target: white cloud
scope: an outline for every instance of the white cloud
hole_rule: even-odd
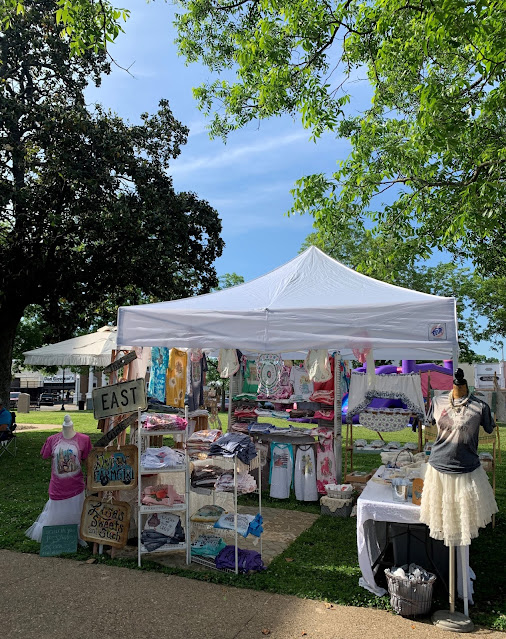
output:
[[[185,162],[176,162],[171,168],[171,175],[179,175],[191,173],[204,169],[206,170],[220,168],[236,164],[239,159],[249,156],[261,154],[271,150],[275,149],[308,139],[309,133],[305,131],[300,131],[273,138],[271,136],[267,139],[251,145],[239,146],[235,148],[227,148],[217,154],[192,159]]]

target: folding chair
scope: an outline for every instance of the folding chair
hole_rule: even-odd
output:
[[[6,425],[0,425],[0,457],[7,453],[14,457],[16,456],[17,449],[17,445],[16,436],[14,432],[17,426],[15,420],[15,413],[11,412],[12,419],[12,423],[9,429]]]

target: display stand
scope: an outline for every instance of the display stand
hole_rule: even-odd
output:
[[[218,461],[224,465],[224,471],[233,464],[234,478],[233,505],[234,511],[234,530],[220,529],[214,528],[213,524],[193,522],[189,521],[191,539],[197,533],[215,534],[227,538],[232,538],[235,549],[235,571],[225,570],[227,572],[239,573],[238,558],[238,548],[239,548],[237,527],[238,501],[238,466],[240,464],[246,473],[257,468],[258,468],[258,475],[257,490],[253,492],[258,494],[258,506],[260,516],[262,512],[262,497],[261,492],[262,488],[261,471],[261,453],[257,450],[257,455],[248,465],[238,461],[236,456],[232,459],[221,456],[212,456],[207,459],[211,462]],[[217,570],[214,560],[201,556],[191,555],[191,562],[199,564]],[[215,505],[215,500],[216,492],[214,489],[202,488],[190,488],[191,491],[197,494],[207,494],[212,496],[212,504]],[[262,557],[262,535],[260,535],[259,542],[259,553]]]
[[[141,428],[141,412],[139,409],[138,414],[137,440],[139,469],[138,477],[138,566],[141,567],[142,556],[146,554],[163,553],[178,551],[186,551],[186,564],[190,564],[189,508],[189,483],[188,460],[186,448],[187,432],[180,430],[150,430]],[[153,551],[149,551],[142,545],[141,540],[143,517],[155,513],[179,513],[184,514],[185,541],[177,544],[167,544]],[[185,474],[185,503],[170,506],[142,505],[142,477],[148,475],[160,475],[170,473]],[[149,437],[156,437],[163,441],[163,436],[183,436],[183,444],[185,461],[182,467],[159,469],[144,469],[141,464],[141,454],[149,442]],[[188,410],[185,406],[185,418],[188,419]]]

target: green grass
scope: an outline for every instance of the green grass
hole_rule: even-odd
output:
[[[357,560],[356,535],[356,520],[322,516],[280,555],[273,560],[266,571],[249,576],[236,576],[212,571],[206,572],[189,569],[169,568],[153,562],[143,562],[142,569],[174,574],[215,583],[327,601],[338,604],[373,607],[389,609],[389,596],[379,598],[358,586],[360,571]],[[0,459],[0,547],[22,552],[39,553],[39,544],[24,537],[24,532],[40,513],[46,500],[50,473],[50,461],[40,459],[40,450],[50,431],[19,431],[17,456],[13,458],[5,455]],[[500,509],[494,530],[489,525],[471,545],[471,564],[477,576],[475,584],[475,605],[470,609],[474,622],[496,630],[506,630],[506,581],[502,567],[506,565],[506,520],[504,513],[506,502],[506,426],[501,427],[503,461],[498,465],[496,497]],[[91,412],[81,411],[71,413],[76,430],[89,434],[95,443],[101,435]],[[59,411],[42,411],[18,416],[19,423],[61,424],[63,412]],[[317,504],[300,504],[293,497],[289,500],[273,500],[264,492],[263,505],[319,513]],[[355,469],[363,470],[380,465],[380,455],[355,455]],[[416,441],[416,435],[407,429],[396,433],[384,433],[385,440]],[[100,562],[137,569],[136,561],[122,559],[112,560],[102,555]],[[373,439],[375,434],[363,428],[354,428],[354,438]],[[90,549],[84,549],[71,556],[83,560],[91,555]],[[252,498],[242,497],[242,503],[249,504]],[[444,608],[448,604],[443,597],[440,603]],[[226,423],[226,416],[222,415],[222,423]]]

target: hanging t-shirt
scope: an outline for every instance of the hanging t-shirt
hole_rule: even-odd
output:
[[[257,361],[257,366],[259,382],[258,393],[270,397],[274,396],[278,392],[280,385],[280,378],[283,365],[283,362],[279,354],[261,354]]]
[[[190,392],[188,398],[188,405],[189,411],[193,411],[198,410],[200,406],[204,404],[204,397],[203,393],[205,372],[208,370],[206,357],[203,353],[202,356],[197,362],[190,358]]]
[[[169,349],[165,347],[153,347],[151,350],[151,362],[150,377],[148,387],[148,395],[157,399],[163,403],[165,402],[166,390],[166,376],[169,359]]]
[[[184,402],[186,389],[187,373],[187,352],[173,348],[170,352],[169,361],[166,378],[166,403],[171,406],[180,408],[184,408]]]
[[[314,391],[322,391],[320,390],[329,391],[334,391],[334,379],[335,361],[335,357],[331,355],[329,358],[331,373],[331,377],[326,381],[320,383],[316,382],[314,384]]]
[[[52,456],[52,467],[49,488],[49,497],[53,500],[59,500],[68,499],[80,494],[85,489],[85,485],[80,463],[87,458],[92,448],[90,436],[77,432],[71,439],[64,439],[62,431],[48,437],[41,450],[42,459],[48,459]]]
[[[269,480],[270,482],[270,496],[275,498],[286,499],[290,497],[290,488],[292,484],[293,472],[293,448],[291,444],[284,444],[273,442],[271,444],[271,456]]]
[[[318,432],[317,455],[317,489],[320,494],[326,494],[325,486],[329,484],[336,484],[335,466],[336,467],[333,445],[333,432],[322,429]]]
[[[481,424],[487,433],[492,433],[494,426],[489,405],[472,395],[467,399],[455,399],[452,404],[449,396],[445,395],[433,398],[433,413],[438,429],[438,435],[430,453],[429,462],[440,473],[468,473],[477,469],[480,465],[478,453],[479,429]]]
[[[248,359],[245,364],[244,371],[244,377],[242,389],[242,393],[252,393],[256,394],[258,390],[258,374],[256,361]]]
[[[294,475],[295,496],[298,501],[318,501],[318,496],[316,474],[315,459],[314,450],[312,445],[302,445],[297,448]]]
[[[291,370],[290,377],[294,392],[293,399],[308,399],[313,391],[313,382],[310,381],[309,376],[305,368],[300,366],[293,366]]]

